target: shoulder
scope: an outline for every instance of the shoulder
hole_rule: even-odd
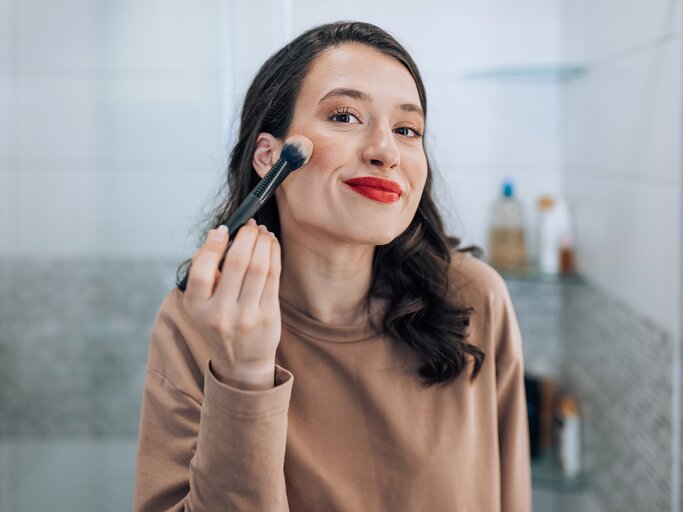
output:
[[[454,252],[449,270],[449,296],[454,303],[461,307],[473,307],[471,327],[471,342],[481,346],[484,351],[495,351],[497,361],[508,362],[522,357],[522,339],[508,287],[500,273],[488,263],[475,257],[471,253]]]
[[[464,300],[479,304],[509,298],[509,292],[506,284],[499,272],[486,262],[474,256],[470,253],[458,252],[453,252],[449,272],[449,291],[454,294],[460,301]]]
[[[205,367],[209,356],[207,348],[193,321],[184,308],[182,302],[182,292],[175,287],[164,296],[153,323],[149,344],[147,360],[147,366],[148,370],[161,374],[175,387],[201,402],[203,395],[203,388]]]

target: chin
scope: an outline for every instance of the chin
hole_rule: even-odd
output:
[[[390,231],[385,228],[378,227],[374,229],[369,229],[363,233],[357,233],[353,238],[356,242],[376,246],[381,246],[391,243],[399,234],[393,230]]]
[[[315,231],[319,231],[332,238],[336,238],[347,243],[360,245],[379,246],[388,244],[397,238],[410,225],[400,226],[396,223],[396,219],[382,218],[367,219],[367,215],[363,216],[350,215],[343,219],[328,217],[316,223],[306,223]],[[321,216],[308,212],[301,218],[315,219]]]

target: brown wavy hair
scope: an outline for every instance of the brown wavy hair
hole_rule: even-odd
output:
[[[416,374],[425,386],[452,381],[466,368],[468,353],[474,361],[471,377],[472,382],[481,369],[485,354],[480,348],[466,342],[469,320],[474,308],[450,303],[447,295],[449,283],[448,272],[453,251],[470,252],[479,258],[483,252],[476,246],[459,249],[460,239],[446,235],[441,217],[432,196],[432,168],[427,157],[428,172],[425,186],[415,216],[407,229],[390,243],[376,247],[373,259],[371,284],[366,297],[368,313],[372,296],[390,300],[382,324],[384,332],[397,343],[405,343],[417,352],[422,363]],[[259,132],[267,132],[284,141],[292,121],[295,102],[312,61],[324,50],[350,43],[366,45],[396,59],[407,68],[415,80],[423,111],[428,113],[425,88],[416,65],[405,49],[389,34],[375,25],[361,22],[343,21],[316,26],[300,35],[269,58],[258,71],[247,92],[242,109],[239,133],[231,153],[227,175],[227,192],[219,192],[219,204],[206,218],[207,226],[198,241],[200,246],[209,230],[225,223],[261,179],[251,165]],[[274,194],[254,216],[258,224],[263,224],[279,238],[280,232],[278,209]],[[177,268],[177,283],[185,275],[191,259],[187,259]]]

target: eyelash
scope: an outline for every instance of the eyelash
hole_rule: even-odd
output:
[[[357,118],[361,116],[354,110],[348,107],[341,107],[334,110],[328,117],[329,120],[333,120],[334,117],[341,114],[352,115]],[[420,138],[423,136],[423,132],[415,128],[409,127],[399,127],[401,128],[405,128],[413,131],[416,135],[413,137],[408,138]]]

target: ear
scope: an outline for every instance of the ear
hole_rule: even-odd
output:
[[[265,175],[278,160],[282,149],[282,142],[270,134],[262,131],[257,137],[257,141],[252,163],[255,170],[262,179]]]

